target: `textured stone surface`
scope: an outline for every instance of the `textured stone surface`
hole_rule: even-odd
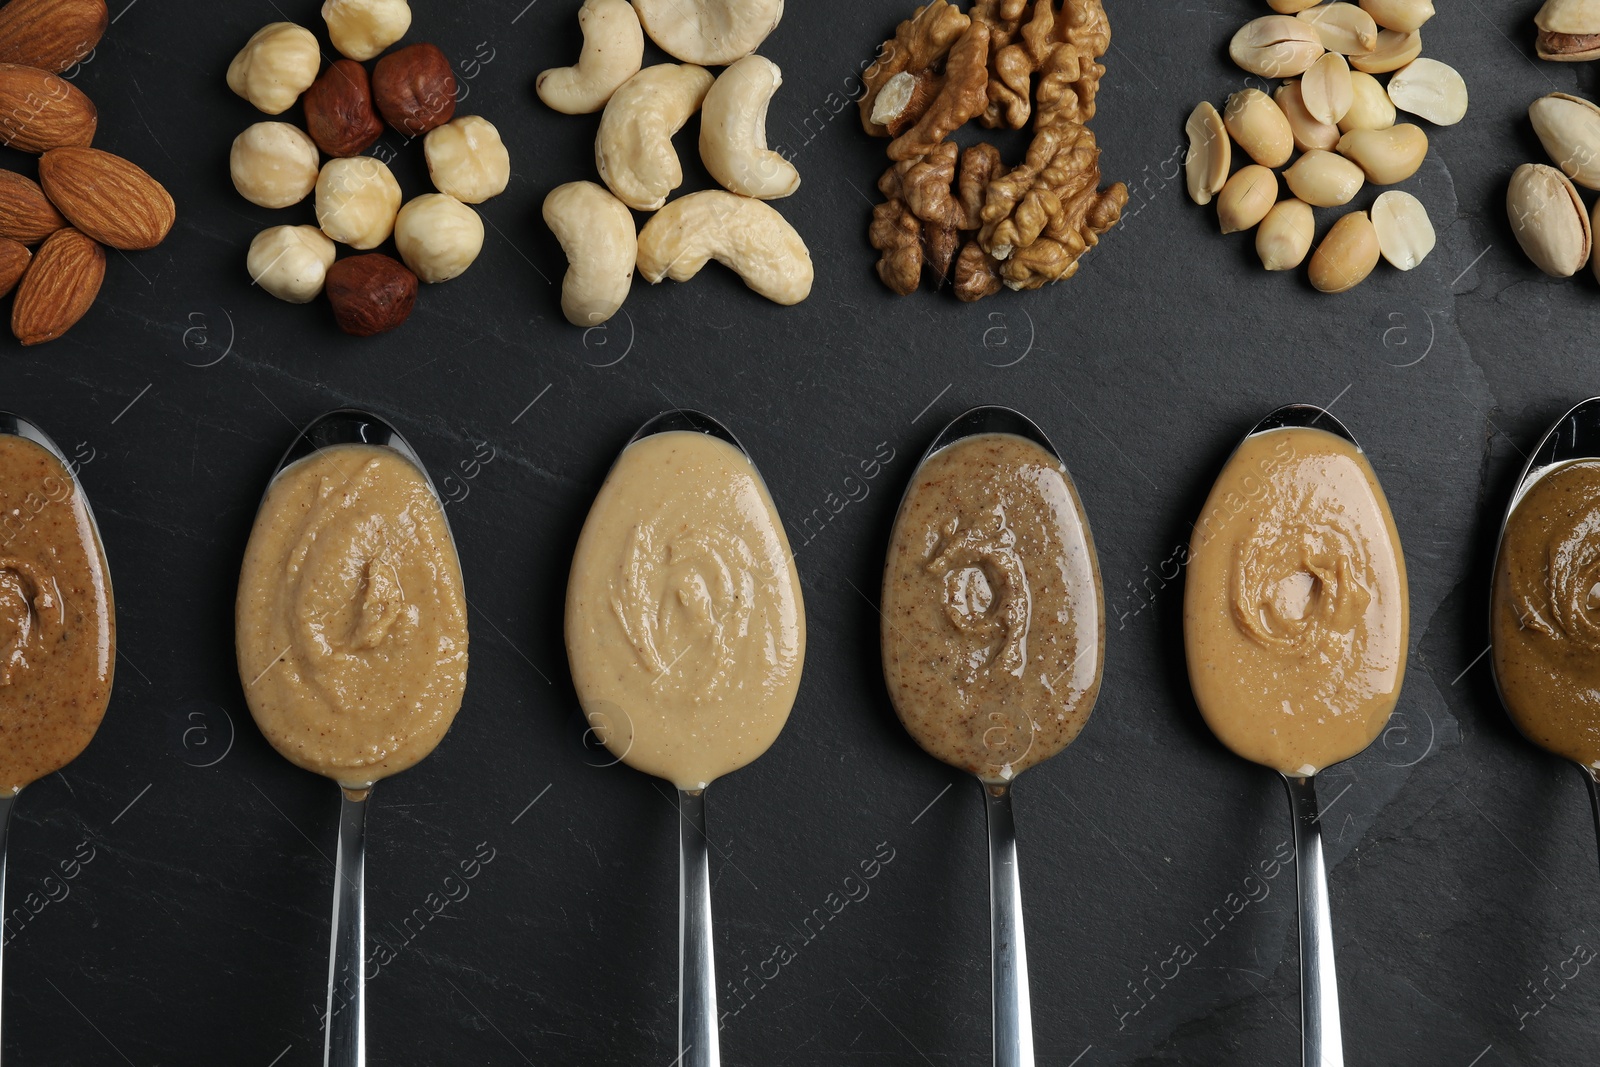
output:
[[[6,947],[5,1052],[19,1063],[318,1063],[336,808],[334,788],[279,759],[252,727],[233,668],[231,608],[239,558],[266,477],[296,427],[329,407],[360,403],[395,420],[448,492],[472,605],[473,664],[464,711],[435,757],[376,790],[369,835],[369,937],[393,954],[369,985],[372,1063],[670,1064],[676,1052],[676,823],[668,788],[586,751],[559,632],[567,566],[585,512],[614,453],[641,420],[673,404],[722,416],[755,455],[791,528],[810,616],[809,664],[791,724],[768,756],[711,789],[717,942],[728,1064],[979,1063],[989,1058],[987,887],[979,789],[919,753],[889,712],[876,657],[878,575],[895,505],[916,459],[942,422],[975,402],[1011,403],[1038,419],[1069,459],[1098,540],[1112,610],[1106,684],[1095,716],[1075,746],[1020,781],[1017,807],[1040,1062],[1062,1065],[1296,1063],[1298,982],[1292,866],[1258,877],[1290,832],[1282,784],[1212,741],[1187,694],[1172,555],[1236,437],[1280,402],[1330,403],[1371,452],[1405,541],[1414,604],[1411,671],[1393,727],[1371,751],[1326,775],[1330,872],[1349,1062],[1495,1066],[1581,1062],[1600,1038],[1600,973],[1585,965],[1536,1016],[1529,988],[1600,947],[1591,928],[1600,881],[1580,775],[1521,741],[1496,702],[1485,659],[1488,564],[1501,510],[1524,451],[1568,404],[1594,391],[1595,281],[1545,279],[1517,251],[1501,202],[1513,166],[1543,157],[1523,111],[1542,92],[1591,90],[1593,68],[1532,60],[1532,3],[1450,3],[1424,31],[1426,53],[1462,70],[1474,100],[1465,124],[1439,132],[1411,189],[1433,213],[1440,246],[1409,276],[1383,266],[1351,295],[1319,297],[1300,274],[1263,275],[1247,234],[1225,239],[1181,188],[1182,119],[1202,96],[1220,103],[1246,79],[1225,60],[1226,41],[1259,3],[1110,3],[1115,35],[1097,123],[1106,173],[1136,187],[1125,219],[1068,284],[966,307],[945,296],[892,297],[875,279],[865,233],[883,148],[861,134],[850,95],[866,58],[906,12],[903,2],[794,4],[763,50],[785,70],[770,133],[804,175],[799,194],[778,204],[809,242],[818,270],[812,299],[792,310],[766,304],[718,267],[685,285],[637,286],[622,316],[585,334],[560,318],[561,252],[537,220],[545,191],[592,174],[593,119],[552,114],[532,100],[534,74],[577,55],[576,3],[419,4],[411,40],[434,40],[456,61],[467,113],[496,122],[515,160],[510,190],[482,207],[490,239],[471,272],[425,292],[405,329],[364,343],[339,336],[325,305],[286,306],[249,287],[244,251],[260,227],[311,220],[310,205],[274,213],[241,202],[227,180],[226,145],[257,115],[223,86],[227,59],[261,23],[287,17],[316,27],[318,6],[147,0],[128,9],[76,80],[101,107],[100,146],[138,161],[175,193],[180,221],[159,251],[113,259],[100,303],[66,339],[29,351],[4,340],[4,405],[32,415],[81,457],[116,579],[122,658],[102,733],[79,762],[22,794],[12,834],[7,904],[39,907]],[[893,852],[864,899],[825,911],[884,842]],[[408,198],[427,189],[420,144],[395,163]],[[738,1000],[726,984],[761,972],[781,942],[795,954]],[[1163,970],[1183,942],[1195,958],[1138,1000],[1130,987]],[[691,129],[678,139],[692,188],[704,186]],[[864,496],[857,480],[861,462],[892,454]],[[1253,900],[1225,923],[1209,918],[1232,895]],[[94,854],[62,888],[58,863]]]

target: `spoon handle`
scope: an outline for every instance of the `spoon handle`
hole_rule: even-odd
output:
[[[1344,1067],[1330,906],[1320,828],[1320,814],[1312,776],[1285,776],[1294,822],[1296,848],[1301,962],[1303,1062],[1306,1067]]]
[[[7,848],[9,828],[17,794],[14,793],[0,798],[0,915],[5,915],[4,898]],[[3,955],[0,955],[0,967],[3,967]],[[3,981],[0,981],[0,989],[3,989]],[[4,939],[0,939],[1,946]],[[2,954],[4,948],[0,948]]]
[[[713,952],[709,862],[709,840],[706,833],[706,810],[705,789],[693,791],[679,790],[680,896],[680,990],[678,1040],[679,1056],[675,1067],[720,1067],[719,1028]]]
[[[1597,839],[1600,839],[1600,778],[1597,778],[1597,772],[1586,765],[1578,764],[1588,788],[1594,820],[1596,825]],[[0,855],[0,880],[3,880],[3,855]],[[3,849],[4,836],[0,834],[0,849]]]
[[[342,789],[337,849],[325,1038],[324,1067],[365,1067],[367,1061],[364,994],[365,974],[364,916],[364,855],[365,825],[371,788],[359,790]]]
[[[1034,1057],[1028,974],[1015,833],[1010,786],[985,784],[990,863],[992,958],[992,1024],[995,1067],[1033,1067]]]

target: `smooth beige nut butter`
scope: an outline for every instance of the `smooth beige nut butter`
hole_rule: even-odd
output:
[[[44,447],[15,435],[0,435],[0,794],[13,795],[24,786],[67,765],[84,750],[100,725],[109,702],[115,657],[115,627],[113,597],[104,553],[81,491],[62,463]]]
[[[1401,544],[1382,490],[1364,455],[1345,438],[1320,429],[1282,428],[1248,436],[1229,461],[1211,491],[1190,543],[1184,605],[1184,633],[1190,682],[1200,710],[1213,733],[1236,754],[1289,775],[1309,775],[1361,752],[1381,733],[1399,696],[1407,654],[1408,592]]]
[[[1503,700],[1520,731],[1538,746],[1600,772],[1600,461],[1586,460],[1563,465],[1537,479],[1515,506],[1502,537],[1492,594],[1491,630],[1495,676]]]
[[[766,487],[750,460],[732,444],[700,432],[673,431],[644,437],[623,450],[591,508],[576,549],[569,578],[565,626],[569,661],[579,700],[596,735],[618,758],[635,768],[668,780],[680,789],[696,790],[756,759],[770,747],[788,719],[800,681],[805,651],[804,607],[789,543]]]
[[[897,517],[886,562],[882,598],[882,653],[887,688],[899,718],[917,743],[933,756],[993,784],[1007,783],[1022,771],[1060,752],[1077,737],[1090,716],[1099,688],[1104,655],[1104,606],[1094,542],[1074,486],[1060,460],[1035,442],[1011,434],[993,433],[966,437],[929,457],[918,469]]]
[[[356,790],[407,768],[429,755],[445,735],[461,705],[468,667],[467,611],[459,562],[442,509],[420,470],[393,449],[355,443],[322,449],[285,469],[272,481],[256,519],[245,554],[236,606],[236,643],[240,675],[252,715],[269,742],[290,761]]]

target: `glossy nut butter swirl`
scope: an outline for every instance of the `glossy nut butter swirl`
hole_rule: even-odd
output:
[[[370,445],[344,445],[321,450],[285,469],[273,481],[259,510],[246,552],[236,604],[236,642],[239,671],[251,713],[269,742],[291,762],[357,789],[412,766],[433,751],[459,711],[465,687],[468,658],[467,612],[458,558],[440,505],[419,469],[393,450]]]
[[[566,612],[566,645],[577,694],[595,734],[619,760],[689,790],[698,789],[757,758],[773,743],[791,712],[803,666],[806,630],[801,592],[787,539],[767,489],[747,457],[730,443],[702,433],[681,431],[650,435],[626,447],[597,495],[576,549],[569,579]]]
[[[1536,480],[1512,511],[1503,534],[1494,580],[1491,619],[1494,669],[1502,698],[1519,729],[1537,745],[1600,772],[1600,461],[1579,461],[1555,469]]]
[[[1200,710],[1216,736],[1239,755],[1291,775],[1308,775],[1362,751],[1380,734],[1398,698],[1406,659],[1408,611],[1404,560],[1386,501],[1365,457],[1343,437],[1318,429],[1284,428],[1250,436],[1240,447],[1215,483],[1190,543],[1184,607],[1184,631],[1190,681]]]
[[[896,521],[883,577],[881,638],[886,684],[897,714],[914,739],[931,755],[992,783],[1003,783],[1066,747],[1084,727],[1099,691],[1104,645],[1103,600],[1092,538],[1073,484],[1058,459],[1037,444],[1019,436],[994,433],[964,438],[928,458],[918,469]]]
[[[71,762],[89,743],[102,720],[110,698],[115,654],[114,608],[105,557],[86,504],[70,472],[44,447],[17,436],[0,434],[0,793],[10,794]]]

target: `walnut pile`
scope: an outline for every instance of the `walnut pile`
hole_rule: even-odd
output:
[[[904,296],[917,288],[925,271],[937,288],[950,280],[957,298],[971,302],[1006,288],[1031,290],[1076,274],[1081,256],[1118,221],[1129,194],[1121,182],[1100,190],[1099,149],[1087,124],[1093,117],[1111,29],[1100,0],[976,0],[966,14],[946,0],[933,0],[900,25],[865,74],[860,109],[867,133],[892,138],[886,151],[892,163],[877,185],[886,200],[875,208],[868,238],[881,255],[876,271],[887,287]],[[948,137],[974,119],[986,128],[1033,126],[1034,138],[1022,164],[1007,169],[994,145],[980,144],[962,150]]]

